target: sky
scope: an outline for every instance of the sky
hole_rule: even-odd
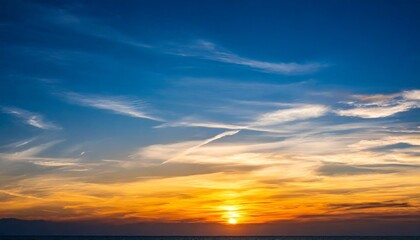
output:
[[[420,220],[420,32],[420,1],[308,1],[250,1],[246,0],[212,1],[163,0],[151,1],[40,1],[0,0],[0,218],[57,221],[99,221],[109,223],[206,224],[217,233],[216,226],[236,228],[250,224],[273,226],[278,223],[298,224],[348,222],[350,229],[353,222],[364,221],[367,229],[377,223],[392,224],[397,234]],[[261,234],[271,234],[270,230],[260,230]]]

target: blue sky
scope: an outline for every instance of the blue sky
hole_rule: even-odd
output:
[[[311,178],[341,176],[398,173],[407,176],[418,170],[418,152],[420,77],[420,3],[413,1],[231,1],[2,1],[0,9],[1,52],[0,57],[0,100],[1,164],[5,170],[0,172],[2,189],[18,195],[18,189],[35,188],[24,180],[62,176],[67,181],[106,183],[110,181],[131,182],[150,177],[168,179],[174,176],[188,176],[230,172],[253,173],[275,168],[276,160],[271,157],[280,154],[296,157],[300,163],[291,167],[293,177],[309,177],[297,174],[307,171]],[[32,210],[17,209],[11,213],[3,210],[2,216],[29,217]],[[353,160],[337,155],[348,151]],[[254,154],[263,160],[259,163],[253,158]],[[391,196],[385,201],[401,201]],[[407,196],[409,189],[398,197]],[[219,151],[225,153],[224,157],[217,155]],[[249,218],[250,223],[261,220]],[[410,205],[418,206],[418,199]]]

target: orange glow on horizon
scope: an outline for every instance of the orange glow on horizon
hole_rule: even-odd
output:
[[[0,189],[0,196],[4,199],[0,207],[0,218],[40,219],[61,221],[74,220],[104,219],[109,221],[184,222],[201,222],[205,223],[238,224],[265,223],[274,221],[317,218],[330,219],[348,219],[357,215],[412,214],[420,205],[420,199],[414,198],[406,199],[419,191],[420,174],[417,168],[407,169],[399,173],[386,172],[386,177],[382,177],[384,173],[380,171],[367,174],[340,174],[332,175],[318,170],[325,165],[325,159],[336,162],[328,168],[321,168],[325,172],[334,167],[340,170],[345,167],[344,162],[351,162],[356,165],[377,166],[387,161],[389,156],[363,152],[340,154],[332,154],[323,156],[313,155],[251,154],[233,153],[229,151],[246,151],[241,148],[233,149],[202,147],[200,154],[196,156],[192,153],[185,160],[191,158],[202,161],[207,156],[214,161],[218,160],[223,149],[227,151],[221,161],[230,158],[251,164],[258,159],[259,163],[258,167],[234,172],[222,172],[161,177],[137,178],[131,181],[120,180],[122,173],[117,172],[113,175],[96,175],[81,177],[54,174],[37,176],[21,180],[12,187]],[[395,153],[391,156],[407,164],[416,164],[419,159],[403,153]],[[361,148],[361,144],[371,146],[373,142],[363,142],[351,147]],[[86,174],[83,172],[70,172],[74,174]],[[391,168],[395,165],[385,165]]]

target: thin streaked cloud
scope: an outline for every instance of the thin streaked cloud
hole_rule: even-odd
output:
[[[355,117],[364,118],[382,118],[391,116],[398,113],[407,111],[413,108],[415,108],[418,106],[416,104],[408,103],[402,103],[400,104],[395,106],[389,107],[363,107],[344,110],[338,110],[337,113],[338,115],[343,116]]]
[[[10,163],[20,163],[24,162],[34,164],[34,165],[55,167],[62,166],[67,166],[76,165],[77,159],[66,158],[52,157],[45,157],[40,155],[47,151],[51,148],[65,141],[63,140],[55,140],[40,144],[39,144],[29,148],[20,151],[12,152],[0,152],[0,161],[7,161]]]
[[[156,126],[155,128],[176,127],[202,127],[206,128],[225,129],[234,129],[232,130],[248,128],[246,126],[233,124],[229,124],[214,122],[206,121],[202,121],[191,118],[185,118],[179,121],[166,123]]]
[[[203,40],[197,40],[193,44],[186,46],[180,46],[174,50],[169,51],[171,54],[188,57],[195,57],[220,62],[244,66],[260,71],[286,75],[305,74],[316,72],[323,68],[327,67],[328,65],[324,63],[313,62],[313,63],[278,62],[271,62],[255,60],[250,58],[243,57],[222,48],[211,42]]]
[[[253,116],[242,116],[245,118],[253,119],[247,122],[229,123],[223,123],[207,121],[202,121],[191,118],[185,118],[179,121],[165,123],[156,127],[156,128],[175,127],[199,127],[220,129],[241,130],[248,130],[262,132],[285,132],[278,129],[272,128],[270,127],[290,122],[304,120],[321,117],[330,111],[329,107],[323,105],[311,104],[286,104],[278,103],[277,106],[288,106],[288,108],[284,108],[267,112]]]
[[[54,140],[56,141],[52,141],[34,146],[18,152],[16,152],[12,154],[7,154],[3,156],[4,158],[12,160],[18,160],[30,158],[38,156],[38,154],[39,154],[45,151],[55,145],[59,143],[63,142],[63,140]]]
[[[147,112],[146,108],[146,104],[142,101],[138,99],[130,97],[118,96],[109,96],[91,95],[87,95],[71,92],[64,94],[65,99],[71,103],[93,108],[99,109],[111,112],[115,114],[123,115],[131,117],[138,118],[147,119],[157,121],[163,121],[160,118],[153,116]]]
[[[259,116],[255,119],[256,120],[249,125],[253,126],[268,126],[277,125],[286,122],[316,118],[325,115],[329,111],[328,107],[321,105],[317,105],[307,104],[305,105],[299,106],[292,108],[278,110],[266,113]]]
[[[83,10],[83,6],[79,4],[70,4],[66,7],[49,6],[31,3],[30,5],[33,16],[31,19],[36,19],[41,24],[66,30],[75,32],[82,35],[99,38],[108,41],[121,44],[129,45],[138,48],[152,48],[153,46],[140,41],[137,39],[128,35],[113,27],[103,23],[100,19],[95,18],[91,16],[81,14],[79,10]],[[27,22],[30,24],[35,24],[32,22]]]
[[[46,119],[43,115],[19,108],[13,107],[3,107],[2,109],[3,113],[5,113],[16,117],[19,119],[25,124],[41,129],[48,130],[56,130],[60,129],[60,127],[54,123],[50,121],[46,120]]]
[[[389,117],[401,112],[405,112],[420,107],[420,90],[411,90],[399,93],[386,95],[387,94],[361,95],[353,95],[353,97],[356,101],[347,102],[346,104],[354,108],[344,109],[339,109],[335,112],[341,116],[346,116],[364,118],[380,118]]]

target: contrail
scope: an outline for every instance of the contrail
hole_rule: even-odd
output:
[[[185,156],[199,148],[210,143],[214,141],[222,138],[227,136],[231,136],[236,134],[240,132],[242,130],[234,130],[230,131],[226,131],[215,136],[211,138],[205,140],[201,143],[186,150],[180,153],[174,157],[165,161],[162,163],[160,164],[164,164],[170,161],[175,160],[181,157]]]

